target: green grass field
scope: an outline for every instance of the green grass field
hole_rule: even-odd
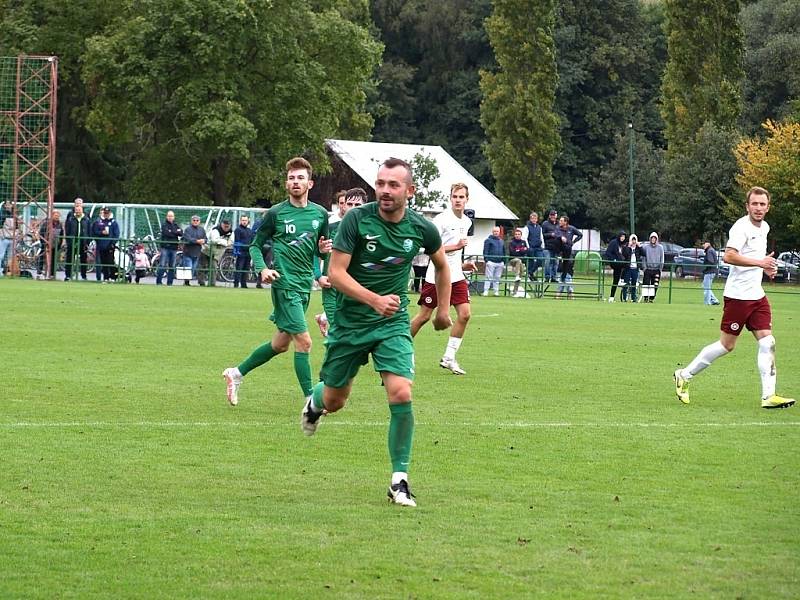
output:
[[[692,404],[683,407],[673,396],[672,372],[718,336],[719,307],[703,307],[699,283],[685,283],[673,293],[673,304],[638,305],[478,297],[459,360],[469,375],[459,378],[437,367],[447,337],[428,328],[418,336],[414,406],[417,423],[411,478],[419,506],[409,510],[385,503],[390,468],[386,448],[388,416],[384,393],[370,366],[361,371],[347,409],[324,420],[316,437],[304,438],[299,427],[300,395],[289,357],[281,356],[247,376],[236,409],[227,405],[221,372],[272,334],[266,293],[228,289],[53,283],[4,279],[0,281],[2,383],[0,387],[0,598],[797,598],[800,594],[800,456],[800,407],[768,412],[759,408],[760,385],[752,336],[692,382]],[[800,293],[770,295],[778,344],[779,393],[800,395]],[[312,362],[316,373],[324,350],[316,331]],[[315,294],[309,314],[320,306]]]

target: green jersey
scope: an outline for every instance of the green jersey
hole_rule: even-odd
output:
[[[318,253],[318,242],[321,236],[328,237],[328,213],[321,205],[310,202],[304,207],[296,207],[287,200],[276,205],[268,211],[249,247],[250,253],[256,273],[266,268],[261,250],[266,240],[272,241],[274,268],[281,276],[271,284],[278,289],[309,292],[313,284],[313,256]]]
[[[441,247],[441,239],[437,228],[419,213],[407,208],[403,219],[397,223],[388,222],[379,215],[379,203],[371,202],[351,210],[346,214],[339,227],[332,247],[351,256],[348,272],[359,284],[379,295],[397,294],[401,301],[400,309],[390,317],[382,317],[370,307],[340,292],[335,317],[337,327],[348,328],[369,328],[386,323],[397,322],[407,325],[409,321],[407,292],[411,262],[422,247],[429,256]]]
[[[319,277],[323,275],[327,277],[330,263],[330,254],[320,257],[316,257],[314,261],[314,275],[315,279],[319,279]],[[329,224],[329,239],[334,239],[340,225],[341,221],[337,221]]]

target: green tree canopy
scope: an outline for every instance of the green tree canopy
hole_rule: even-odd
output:
[[[494,0],[494,13],[485,23],[498,65],[497,71],[481,71],[481,89],[483,93],[481,108],[481,122],[487,135],[486,151],[496,182],[496,192],[505,203],[522,214],[533,208],[541,210],[551,202],[554,194],[553,163],[561,145],[559,134],[559,120],[554,111],[555,94],[557,79],[553,34],[555,21],[555,0]]]
[[[745,65],[744,108],[742,118],[744,130],[756,134],[767,119],[780,120],[792,114],[792,102],[800,99],[800,3],[795,0],[760,0],[743,8],[741,18],[745,42]]]
[[[740,0],[666,0],[667,22],[668,58],[662,86],[663,98],[662,110],[670,154],[686,149],[695,142],[695,134],[707,123],[734,130],[741,112],[741,101],[743,37],[739,21]]]
[[[274,2],[263,0],[244,3],[221,0],[138,0],[125,3],[107,29],[89,40],[82,74],[93,99],[86,124],[106,146],[120,148],[132,166],[127,189],[130,201],[147,201],[227,204],[246,204],[268,193],[286,158],[300,153],[322,158],[324,139],[345,131],[366,137],[372,122],[363,112],[367,84],[379,60],[381,46],[371,38],[367,28],[344,17],[340,4],[352,12],[354,3],[327,1]]]

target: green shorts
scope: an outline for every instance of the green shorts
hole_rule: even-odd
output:
[[[309,305],[310,293],[291,290],[277,289],[273,286],[270,290],[273,304],[273,312],[268,318],[275,323],[279,331],[294,335],[308,331],[305,313]]]
[[[322,288],[322,305],[330,324],[332,325],[334,321],[334,315],[337,303],[338,292],[332,288]]]
[[[345,387],[357,374],[361,366],[366,364],[371,353],[375,372],[389,372],[413,381],[414,375],[414,358],[413,343],[408,325],[393,323],[389,326],[355,330],[332,327],[326,342],[326,352],[321,370],[320,377],[326,386],[337,388]]]

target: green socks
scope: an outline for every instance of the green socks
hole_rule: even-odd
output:
[[[247,359],[244,360],[238,367],[240,373],[243,376],[252,370],[266,363],[277,354],[273,349],[270,341],[256,348]]]
[[[313,388],[313,394],[312,401],[313,407],[316,412],[322,412],[324,409],[323,395],[324,389],[324,383],[320,381]]]
[[[304,398],[312,394],[312,380],[310,360],[310,356],[308,352],[296,352],[294,354],[294,367],[297,379],[300,385]]]
[[[388,438],[388,446],[393,472],[408,472],[414,429],[414,417],[411,402],[406,403],[389,405],[391,415]]]

